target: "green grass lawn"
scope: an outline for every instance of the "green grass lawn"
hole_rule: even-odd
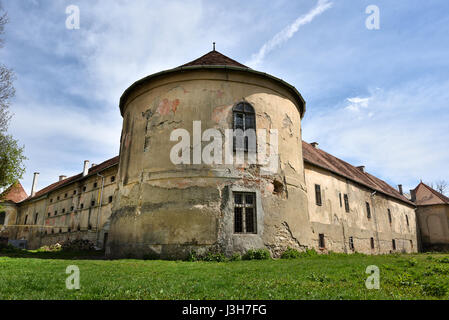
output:
[[[96,256],[84,257],[74,254],[49,254],[34,252],[18,255],[0,256],[0,299],[445,299],[449,299],[449,255],[439,254],[391,255],[376,256],[331,254],[284,260],[260,260],[225,262],[198,262],[134,260],[101,260]],[[66,290],[65,281],[68,276],[65,272],[68,265],[77,265],[80,270],[80,290]],[[364,272],[369,265],[377,265],[380,270],[380,290],[368,290],[365,286],[365,281],[369,275]]]

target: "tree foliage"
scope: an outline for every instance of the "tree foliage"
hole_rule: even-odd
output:
[[[17,140],[7,133],[9,121],[10,121],[11,117],[9,110],[11,104],[11,100],[15,94],[13,83],[15,77],[13,71],[2,64],[0,64],[0,190],[10,185],[22,177],[25,171],[24,163],[25,157],[23,153],[25,147],[20,147]],[[3,34],[5,26],[8,21],[7,14],[4,12],[0,2],[0,35]],[[2,47],[4,42],[2,37],[0,37],[0,47]]]

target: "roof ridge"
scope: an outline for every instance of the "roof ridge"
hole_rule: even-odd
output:
[[[36,198],[55,190],[56,189],[63,187],[75,181],[79,178],[83,178],[82,173],[77,174],[60,181],[57,181],[43,188],[36,192],[35,196],[30,196],[25,199],[20,202],[22,202]],[[99,164],[89,168],[88,174],[84,177],[87,177],[95,173],[99,172],[112,166],[118,164],[119,160],[119,155],[111,158],[104,161]],[[109,167],[104,165],[109,163],[107,162],[111,162]]]
[[[348,179],[391,197],[406,203],[415,205],[385,181],[367,172],[363,172],[353,165],[321,149],[317,149],[307,142],[303,141],[303,145],[306,145],[306,149],[303,148],[303,156],[304,160],[314,165],[321,167],[326,170],[333,172]],[[315,152],[319,158],[313,159],[313,155],[312,152]]]

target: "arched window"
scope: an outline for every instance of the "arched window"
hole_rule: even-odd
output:
[[[239,102],[233,109],[233,118],[234,140],[233,146],[234,150],[240,150],[256,152],[256,136],[255,132],[256,128],[255,117],[255,112],[253,107],[249,103],[245,102]]]

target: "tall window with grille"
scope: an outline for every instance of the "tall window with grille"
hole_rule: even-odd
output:
[[[371,214],[370,205],[367,201],[366,203],[366,210],[367,218],[370,219],[371,219]]]
[[[345,211],[349,213],[350,211],[349,202],[348,195],[346,194],[344,194],[344,201],[345,207]]]
[[[233,147],[234,151],[238,150],[248,152],[256,152],[257,147],[256,138],[256,133],[255,112],[253,107],[249,103],[245,102],[241,102],[234,106],[233,111],[233,127],[234,131],[233,142]]]
[[[315,185],[315,191],[316,201],[316,205],[321,206],[322,204],[321,193],[321,189],[320,185],[316,184]]]
[[[234,192],[234,233],[250,233],[254,234],[257,233],[256,208],[256,197],[255,193],[241,192]]]

